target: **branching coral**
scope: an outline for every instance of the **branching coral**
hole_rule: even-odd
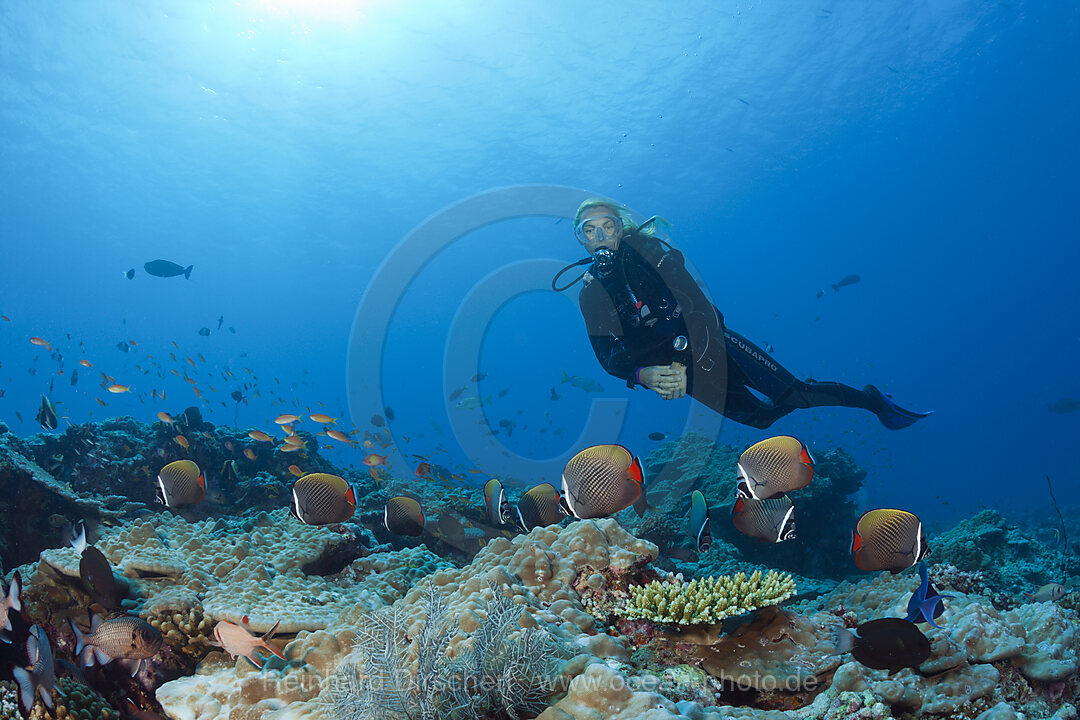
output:
[[[651,621],[688,625],[717,623],[728,617],[740,615],[762,607],[778,604],[795,594],[795,585],[791,575],[770,571],[764,575],[758,570],[748,577],[743,572],[732,576],[710,577],[689,582],[676,581],[653,582],[645,586],[630,586],[630,601],[616,609],[616,614],[631,619],[646,619]]]

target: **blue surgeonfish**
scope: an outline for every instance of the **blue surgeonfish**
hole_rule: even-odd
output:
[[[690,509],[687,514],[688,522],[687,528],[689,535],[693,538],[698,552],[706,553],[711,545],[711,535],[709,523],[709,507],[705,497],[700,491],[696,490],[692,492]]]
[[[928,571],[925,563],[920,561],[918,570],[921,582],[909,600],[907,608],[908,613],[906,618],[909,622],[918,623],[928,623],[935,628],[942,629],[934,622],[934,618],[939,617],[944,611],[943,599],[953,596],[940,594],[930,581]]]

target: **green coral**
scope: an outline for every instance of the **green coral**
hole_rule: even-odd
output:
[[[791,575],[770,570],[766,575],[757,570],[748,577],[742,571],[733,576],[709,577],[688,582],[678,580],[656,581],[644,586],[630,586],[630,600],[615,612],[622,617],[683,625],[711,624],[719,622],[728,617],[740,615],[762,607],[778,604],[795,594],[795,584]]]

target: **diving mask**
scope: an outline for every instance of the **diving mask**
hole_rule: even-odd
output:
[[[623,227],[623,222],[617,215],[595,215],[581,220],[575,228],[575,236],[582,245],[593,245],[603,242],[612,242],[622,235]]]

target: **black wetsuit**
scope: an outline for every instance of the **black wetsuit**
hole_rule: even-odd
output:
[[[875,398],[867,392],[834,382],[799,381],[762,349],[724,326],[723,314],[707,299],[684,265],[682,253],[642,234],[627,234],[620,243],[611,271],[602,277],[595,261],[590,267],[579,295],[579,304],[595,354],[607,372],[626,381],[630,388],[639,384],[636,376],[639,368],[680,362],[687,367],[687,395],[731,419],[762,430],[795,409],[819,406],[857,407],[875,411]]]

